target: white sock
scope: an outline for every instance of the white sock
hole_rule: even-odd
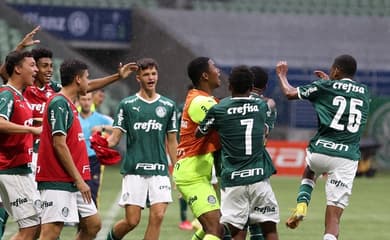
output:
[[[323,238],[323,240],[337,240],[337,239],[334,235],[327,233],[326,233]]]

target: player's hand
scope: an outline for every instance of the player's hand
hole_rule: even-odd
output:
[[[316,76],[324,80],[328,80],[330,79],[328,74],[327,74],[324,72],[320,70],[315,70],[314,73]]]
[[[138,66],[135,62],[131,62],[124,65],[121,63],[119,64],[118,71],[119,74],[121,79],[127,78],[131,73],[136,71],[138,70]]]
[[[276,66],[276,72],[278,76],[286,76],[288,71],[288,65],[286,61],[279,61]]]
[[[38,26],[35,28],[30,32],[25,35],[21,42],[17,45],[16,50],[18,50],[20,51],[27,47],[35,45],[40,43],[40,40],[34,40],[34,37],[36,33],[40,30],[40,26]]]
[[[87,204],[91,203],[92,199],[91,190],[90,192],[90,187],[86,184],[84,180],[82,180],[75,183],[77,188],[80,192],[83,198],[84,202],[89,203]]]
[[[31,127],[31,130],[30,130],[32,134],[36,135],[40,135],[42,131],[42,126],[38,126],[40,127]]]

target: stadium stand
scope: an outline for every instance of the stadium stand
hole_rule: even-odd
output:
[[[326,15],[359,16],[390,16],[390,2],[385,0],[325,0],[321,1],[315,0],[275,0],[271,1],[267,0],[216,0],[212,1],[206,0],[196,0],[192,2],[192,7],[194,10],[205,11],[217,11],[240,12],[251,12],[281,14],[304,15]]]
[[[61,0],[6,0],[7,3],[14,4],[19,4],[42,5],[65,6],[93,7],[102,8],[125,8],[136,7],[151,8],[155,8],[159,5],[156,0],[81,0],[83,1],[77,0],[65,0],[67,1]]]

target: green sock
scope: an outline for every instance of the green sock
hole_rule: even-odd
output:
[[[119,238],[115,237],[114,233],[113,232],[113,227],[110,232],[108,234],[106,240],[122,240]]]
[[[231,240],[232,238],[229,228],[225,225],[223,225],[224,227],[224,231],[223,240]]]
[[[261,228],[258,224],[251,224],[253,225],[249,225],[250,240],[264,240],[264,239]]]
[[[0,207],[0,238],[1,240],[3,236],[5,231],[5,227],[7,222],[8,216],[9,216],[5,209],[2,207]]]
[[[191,239],[192,240],[202,240],[205,236],[205,231],[204,233],[203,229],[198,229],[194,234]]]
[[[304,202],[305,202],[309,205],[311,198],[311,194],[315,185],[314,181],[310,179],[304,178],[306,179],[302,179],[301,184],[299,188],[298,196],[297,199],[297,203]]]
[[[204,240],[220,240],[220,238],[214,235],[210,234],[206,234],[203,239]]]
[[[185,200],[181,197],[180,199],[179,197],[180,213],[180,218],[182,222],[186,220],[187,220],[187,213],[186,215],[187,209],[187,204]]]

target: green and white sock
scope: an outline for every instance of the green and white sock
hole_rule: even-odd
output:
[[[307,178],[303,178],[305,179],[302,179],[301,184],[299,188],[298,196],[297,199],[297,203],[304,202],[305,202],[309,205],[311,198],[311,194],[314,188],[315,184],[316,183],[312,180]]]
[[[111,230],[108,234],[106,240],[122,240],[119,238],[115,237],[114,232],[113,234],[113,229],[111,229]]]

